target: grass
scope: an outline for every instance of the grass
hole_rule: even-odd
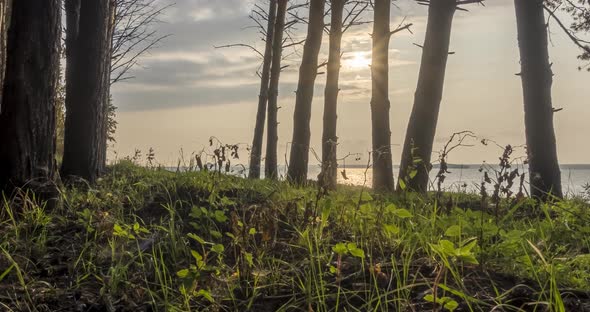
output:
[[[528,200],[502,201],[496,218],[496,205],[487,203],[475,195],[461,194],[421,197],[410,194],[383,196],[358,187],[341,187],[337,192],[322,194],[315,187],[295,188],[281,182],[253,181],[211,172],[180,173],[137,167],[127,161],[109,168],[109,173],[94,187],[83,186],[62,189],[60,206],[50,212],[32,194],[24,193],[2,199],[0,206],[0,309],[7,311],[383,311],[590,311],[590,223],[587,203],[575,199],[549,204],[537,204]]]

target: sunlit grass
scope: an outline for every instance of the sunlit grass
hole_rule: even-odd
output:
[[[3,309],[39,311],[90,309],[148,309],[163,311],[412,311],[432,310],[436,306],[445,311],[534,311],[563,311],[575,308],[576,296],[590,291],[590,228],[586,202],[575,200],[540,205],[531,201],[501,202],[499,219],[473,194],[445,194],[426,198],[409,194],[399,197],[373,194],[358,187],[342,187],[332,194],[321,195],[315,187],[295,188],[281,182],[246,180],[213,172],[178,173],[137,167],[127,161],[110,168],[110,172],[93,188],[82,187],[63,190],[61,207],[49,212],[30,194],[22,193],[18,198],[4,198],[0,215],[0,283],[3,291],[0,295]]]

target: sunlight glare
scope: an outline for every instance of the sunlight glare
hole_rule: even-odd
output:
[[[349,68],[356,69],[366,68],[370,65],[371,61],[371,60],[367,55],[366,53],[362,52],[355,52],[352,57],[348,58],[346,61],[346,63]]]

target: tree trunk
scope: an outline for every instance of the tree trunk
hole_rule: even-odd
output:
[[[374,0],[374,18],[372,40],[373,38],[372,64],[371,68],[372,78],[372,91],[371,108],[372,118],[373,172],[373,189],[380,192],[394,191],[393,167],[392,163],[390,119],[389,115],[390,107],[389,94],[388,90],[389,86],[388,72],[389,60],[390,22],[390,9],[391,5],[390,0]]]
[[[302,63],[300,68],[294,115],[294,125],[293,136],[291,144],[290,158],[287,177],[292,182],[300,185],[305,183],[307,179],[310,141],[311,133],[310,129],[311,111],[314,92],[314,87],[318,69],[318,61],[321,45],[324,26],[324,14],[325,0],[310,0],[309,19],[307,38],[303,50]]]
[[[19,0],[14,2],[12,9],[7,44],[6,73],[3,89],[3,103],[0,113],[0,141],[3,145],[0,149],[0,189],[8,190],[25,185],[34,189],[48,185],[52,188],[55,170],[55,106],[59,76],[61,40],[61,0]]]
[[[261,76],[261,81],[258,106],[254,135],[251,151],[249,170],[249,178],[254,179],[260,179],[262,149],[264,130],[264,124],[266,120],[266,112],[268,99],[269,95],[268,94],[270,79],[270,74],[272,62],[274,29],[277,11],[277,0],[270,0],[268,15],[268,22],[266,30],[266,44],[262,69]]]
[[[110,13],[108,0],[80,1],[82,0],[66,0],[67,28],[66,44],[67,48],[66,95],[66,114],[63,165],[62,163],[62,177],[76,176],[85,179],[91,183],[95,182],[99,175],[102,168],[102,158],[101,153],[103,145],[107,141],[104,136],[105,110],[105,98],[108,93],[108,85],[105,81],[110,62],[109,25]]]
[[[346,0],[331,0],[331,16],[329,46],[330,44],[327,70],[323,123],[322,148],[322,171],[318,180],[325,189],[334,190],[337,184],[337,146],[338,142],[337,131],[337,112],[339,88],[339,79],[341,64],[341,48],[343,28],[343,13]]]
[[[406,134],[398,179],[398,190],[402,190],[401,181],[405,182],[406,189],[418,192],[424,192],[428,191],[429,173],[431,167],[431,158],[442,96],[450,42],[452,22],[456,6],[456,0],[439,0],[430,2],[426,34],[417,86],[414,103]]]
[[[11,0],[0,0],[0,86],[4,86],[4,80],[6,68],[6,49],[8,30],[10,22],[10,16]],[[0,95],[0,112],[2,109],[2,98]]]
[[[113,48],[113,36],[115,29],[115,17],[117,1],[115,0],[110,0],[109,7],[108,36],[107,34],[108,49],[106,57],[107,61],[107,68],[104,72],[103,83],[105,86],[105,91],[103,95],[103,115],[105,119],[100,126],[102,127],[101,131],[102,133],[100,145],[99,162],[99,174],[103,174],[106,170],[107,158],[107,153],[109,138],[109,121],[108,123],[111,103],[111,96],[110,92],[111,82],[111,68]]]
[[[278,109],[278,92],[281,69],[282,50],[283,38],[288,0],[278,0],[278,4],[276,20],[274,30],[273,47],[271,71],[269,87],[268,112],[267,129],[268,127],[265,166],[265,177],[271,179],[278,179],[278,173],[277,147],[278,139],[278,121],[277,117]]]
[[[562,197],[561,175],[558,162],[556,141],[553,122],[553,111],[551,93],[552,79],[553,75],[549,61],[548,42],[548,37],[542,0],[515,0],[519,46],[520,52],[521,74],[524,100],[525,122],[531,195],[536,198],[547,199],[549,193],[558,197]]]

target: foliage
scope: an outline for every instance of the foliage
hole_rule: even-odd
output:
[[[3,199],[0,211],[0,279],[5,289],[0,305],[8,311],[37,310],[43,305],[50,310],[85,310],[249,311],[383,311],[436,310],[455,311],[526,310],[577,311],[588,305],[588,300],[574,297],[590,289],[590,228],[587,215],[588,204],[582,200],[539,204],[524,199],[500,201],[499,208],[480,206],[481,199],[475,194],[385,195],[373,194],[359,187],[341,187],[333,193],[319,195],[316,188],[293,188],[285,183],[242,179],[215,171],[170,172],[157,167],[141,168],[126,160],[109,168],[109,173],[94,187],[62,189],[61,206],[51,211],[30,193],[18,193]]]

